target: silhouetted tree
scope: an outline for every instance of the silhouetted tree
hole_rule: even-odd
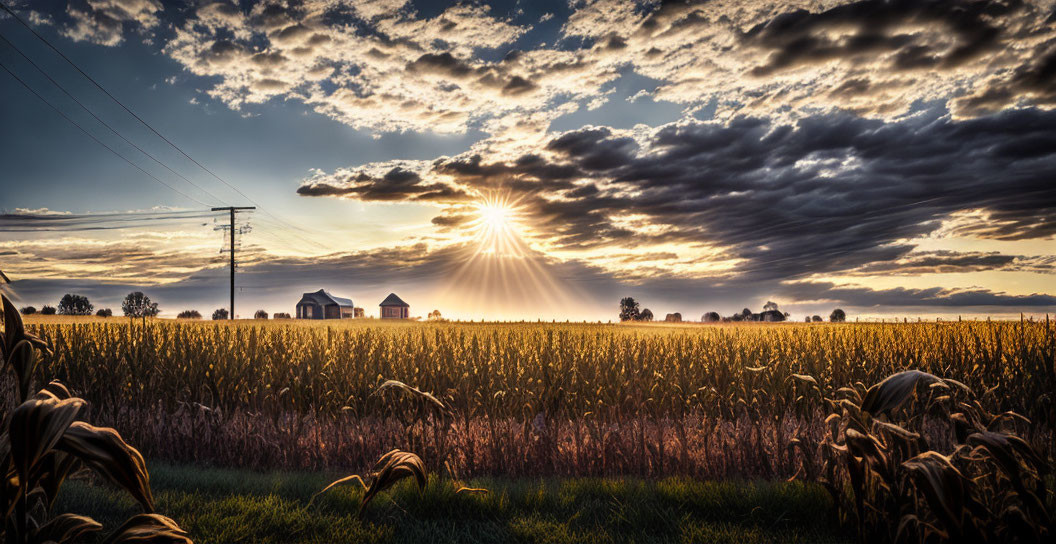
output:
[[[22,308],[21,307],[20,312],[24,315],[32,315],[37,313],[37,309],[35,307],[31,306],[26,306]]]
[[[229,313],[227,309],[223,308],[219,308],[214,311],[212,315],[212,320],[225,320],[229,318]]]
[[[273,318],[276,319],[291,319],[291,315],[288,313],[283,312],[273,313]]]
[[[811,321],[811,317],[809,316],[805,316],[804,318],[804,322],[806,323],[810,323]]]
[[[86,296],[74,294],[67,294],[63,296],[58,305],[58,313],[64,315],[79,315],[77,316],[91,315],[94,308]]]
[[[822,317],[818,315],[815,315],[810,319],[814,322],[823,322],[823,318]]]
[[[269,318],[269,315],[265,310],[261,309],[262,310],[257,310],[254,314],[254,319],[265,319],[265,320]]]
[[[752,315],[752,313],[750,309],[746,308],[744,308],[741,313],[742,319],[746,320],[750,320]]]
[[[621,321],[639,320],[639,303],[631,297],[626,297],[620,300],[620,312],[619,317]]]
[[[106,309],[101,309],[96,312],[96,316],[99,317],[105,318],[112,317],[113,313],[111,309],[109,308],[104,308]]]
[[[774,302],[770,301],[767,301],[763,308],[764,311],[768,311],[772,310],[777,311],[778,309],[778,304]]]
[[[427,319],[433,321],[437,321],[442,320],[442,316],[440,311],[438,310],[433,310],[428,314]]]
[[[830,322],[846,322],[846,314],[841,308],[837,308],[829,315]]]
[[[639,321],[653,321],[654,316],[650,309],[646,308],[647,309],[643,309],[639,315]]]
[[[158,304],[152,302],[148,296],[141,292],[130,292],[125,298],[122,303],[122,310],[125,316],[136,318],[154,317],[159,313]]]
[[[48,305],[44,305],[41,309],[40,313],[43,315],[55,315],[56,313],[56,308]]]
[[[667,314],[665,318],[665,322],[682,322],[682,315],[678,312],[674,312],[676,313],[671,313]]]
[[[720,316],[716,311],[712,311],[704,314],[701,318],[703,322],[709,322],[707,323],[717,322],[721,320]]]
[[[201,313],[196,310],[185,310],[178,313],[177,316],[178,319],[201,319],[202,317]]]

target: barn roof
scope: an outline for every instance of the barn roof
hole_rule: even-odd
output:
[[[388,306],[409,307],[409,305],[401,299],[394,293],[391,293],[378,305],[383,307]]]
[[[334,304],[344,307],[354,307],[353,301],[349,299],[335,296],[322,289],[318,291],[309,293],[304,293],[300,302],[301,303],[310,302],[324,306]]]

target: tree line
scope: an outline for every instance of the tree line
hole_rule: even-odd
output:
[[[40,315],[90,316],[94,313],[97,317],[113,317],[113,311],[109,308],[96,309],[87,296],[68,293],[61,298],[57,306],[43,305],[39,311]],[[158,305],[142,292],[136,291],[126,295],[122,302],[121,309],[125,317],[138,318],[156,317],[160,312]],[[196,310],[183,310],[177,314],[177,319],[203,319],[202,314]],[[230,318],[227,308],[217,308],[212,314],[212,320],[226,320]],[[23,315],[29,315],[38,314],[38,309],[33,306],[26,306],[19,309]],[[270,315],[264,310],[259,310],[254,313],[254,319],[268,319]],[[291,319],[291,314],[283,312],[273,314],[274,319]]]
[[[701,322],[709,323],[724,322],[784,322],[791,316],[788,312],[783,312],[779,309],[778,304],[769,300],[764,306],[761,312],[756,313],[745,307],[741,312],[724,317],[714,311],[709,311],[702,315]],[[652,321],[654,317],[652,312],[648,309],[639,310],[641,304],[632,297],[623,297],[620,302],[620,310],[619,317],[621,322],[634,321]],[[829,316],[829,322],[846,322],[846,311],[836,307]],[[682,322],[682,313],[675,312],[666,315],[664,322]],[[805,317],[805,322],[822,322],[823,320],[819,315]]]

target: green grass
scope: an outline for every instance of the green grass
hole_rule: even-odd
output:
[[[492,490],[488,495],[457,495],[451,482],[433,477],[422,495],[408,480],[370,504],[361,520],[356,516],[361,492],[356,485],[335,489],[308,506],[309,499],[337,475],[314,473],[256,473],[251,471],[156,465],[151,468],[151,480],[159,511],[176,519],[199,544],[389,542],[422,544],[433,542],[487,543],[524,542],[555,543],[656,542],[748,543],[797,542],[849,542],[850,538],[833,527],[831,502],[822,488],[796,483],[702,482],[674,478],[653,482],[636,479],[556,479],[534,480],[478,479],[467,484]],[[110,529],[138,511],[134,501],[115,489],[82,481],[72,481],[64,485],[56,511],[90,515]]]

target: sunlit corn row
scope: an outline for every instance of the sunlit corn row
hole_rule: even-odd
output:
[[[785,453],[793,427],[809,427],[820,433],[824,414],[800,396],[811,394],[792,375],[811,375],[828,395],[851,383],[871,384],[904,369],[917,369],[961,381],[984,394],[995,410],[1013,410],[1032,419],[1041,436],[1053,436],[1055,327],[1043,323],[839,324],[760,326],[688,326],[684,327],[540,324],[297,324],[115,323],[37,323],[31,328],[54,344],[53,374],[88,399],[95,414],[114,425],[134,418],[156,421],[154,426],[126,424],[157,435],[136,437],[147,448],[165,449],[174,436],[186,436],[185,451],[195,451],[203,444],[244,444],[244,454],[270,452],[293,459],[263,459],[259,465],[316,465],[296,457],[303,452],[340,449],[344,454],[376,460],[379,448],[402,447],[412,450],[455,448],[466,469],[485,471],[522,462],[531,470],[579,473],[625,471],[670,472],[681,464],[693,464],[687,472],[722,473],[715,459],[693,459],[717,440],[732,440],[741,451],[714,450],[730,468],[758,462],[761,474],[779,474],[792,465]],[[392,378],[437,395],[450,409],[453,433],[439,434],[424,425],[412,425],[420,408],[401,395],[373,394],[379,385]],[[344,436],[357,424],[378,443],[349,444]],[[213,425],[208,431],[188,414],[211,414]],[[194,456],[227,455],[220,446]],[[385,413],[398,421],[370,423]]]

